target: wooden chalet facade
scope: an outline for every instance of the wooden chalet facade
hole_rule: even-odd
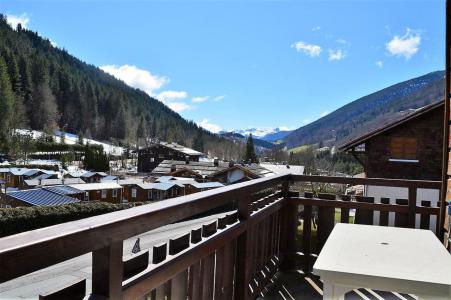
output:
[[[198,162],[200,157],[204,156],[204,154],[200,152],[183,146],[175,143],[170,143],[160,142],[158,143],[154,143],[147,147],[142,149],[138,150],[138,172],[145,173],[149,173],[153,171],[159,164],[165,160],[180,160],[194,162]]]
[[[443,124],[444,102],[440,101],[417,110],[393,122],[348,142],[339,148],[341,151],[345,151],[352,154],[362,163],[367,177],[378,178],[410,179],[421,180],[440,180],[442,176],[443,150]]]
[[[93,183],[80,184],[68,185],[71,187],[84,191],[85,195],[84,197],[84,201],[97,201],[115,203],[122,203],[122,187],[114,181],[107,181],[109,182]]]
[[[33,179],[55,179],[59,177],[55,171],[42,170],[38,169],[18,168],[0,168],[0,179],[4,181],[4,187],[8,188],[9,187],[13,187],[21,189],[26,187],[25,181]]]

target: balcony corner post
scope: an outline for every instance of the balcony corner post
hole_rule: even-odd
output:
[[[281,211],[282,218],[281,223],[281,237],[280,252],[282,257],[282,261],[280,267],[281,271],[287,271],[296,269],[296,231],[298,215],[298,209],[297,205],[293,204],[287,204],[290,196],[289,185],[289,181],[285,180],[282,184],[282,195],[284,198],[285,204]]]
[[[102,296],[108,299],[114,300],[122,298],[123,261],[122,259],[123,255],[123,241],[115,242],[106,247],[96,250],[92,252],[92,294],[98,296]]]
[[[236,265],[235,276],[236,276],[234,284],[235,288],[234,299],[239,300],[246,300],[251,298],[249,290],[249,284],[251,280],[251,270],[250,270],[253,258],[252,255],[251,239],[249,233],[249,226],[245,231],[237,237]],[[238,199],[238,217],[240,222],[246,221],[250,217],[251,211],[251,195],[246,194],[244,198]]]

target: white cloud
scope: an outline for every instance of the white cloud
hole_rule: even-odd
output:
[[[169,90],[158,93],[157,95],[155,95],[156,98],[164,103],[166,103],[170,101],[185,99],[188,95],[187,92],[183,91],[178,91]]]
[[[218,133],[221,129],[222,128],[218,125],[211,123],[210,122],[208,119],[204,119],[200,122],[198,122],[198,125],[203,128],[209,131],[214,133]]]
[[[49,40],[49,41],[53,47],[56,47],[54,48],[58,47],[57,43],[50,39]]]
[[[217,96],[213,98],[213,101],[217,102],[221,101],[225,99],[226,95],[219,95],[221,96]]]
[[[288,131],[296,129],[296,127],[280,126],[278,127],[280,131]]]
[[[380,68],[384,67],[383,66],[383,61],[379,60],[380,61],[376,61],[376,65]]]
[[[320,26],[316,26],[312,28],[313,33],[314,31],[318,31],[322,28]]]
[[[315,57],[319,56],[322,50],[322,49],[319,45],[309,44],[305,43],[301,41],[299,41],[291,45],[291,48],[295,48],[297,51],[298,52],[303,52],[303,53],[308,55],[311,57]]]
[[[192,109],[191,108],[191,106],[183,102],[170,102],[172,103],[168,103],[167,106],[174,111],[179,113],[184,111]]]
[[[192,98],[192,102],[197,103],[201,103],[207,101],[209,98],[209,96],[205,96],[203,97],[194,97]]]
[[[16,29],[18,24],[21,24],[22,28],[27,28],[28,24],[30,21],[30,19],[26,13],[24,13],[22,14],[17,16],[15,15],[6,15],[7,21],[10,26],[14,29]]]
[[[114,65],[105,65],[100,67],[102,70],[123,81],[128,85],[142,90],[153,97],[153,91],[158,89],[165,84],[169,83],[169,78],[165,76],[152,75],[149,71],[139,68],[133,65],[124,65],[120,66]]]
[[[408,61],[412,56],[418,52],[421,41],[421,35],[417,32],[413,32],[410,28],[406,28],[406,33],[402,36],[395,35],[390,41],[386,43],[386,48],[391,55],[399,57],[403,56]]]
[[[347,44],[348,43],[347,40],[343,39],[337,39],[336,42],[342,44]]]
[[[343,59],[347,56],[346,55],[342,49],[338,49],[334,50],[330,49],[328,50],[329,56],[329,61],[338,61]]]
[[[327,111],[323,111],[320,115],[320,117],[323,117],[329,114],[329,111],[325,110]]]

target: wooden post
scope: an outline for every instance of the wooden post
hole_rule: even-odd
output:
[[[122,255],[123,257],[123,241],[113,243],[109,246],[92,252],[92,294],[105,297],[108,299],[121,299],[122,288],[123,268]]]
[[[252,254],[251,239],[248,230],[246,230],[240,235],[237,240],[236,263],[236,269],[235,274],[236,274],[234,298],[237,300],[245,300],[250,299],[251,295],[250,295],[248,286],[251,280],[252,270],[249,270],[253,260]],[[238,217],[240,222],[246,221],[250,216],[251,210],[250,206],[251,202],[251,195],[247,195],[238,201]]]
[[[310,266],[311,244],[311,228],[312,210],[312,206],[304,206],[304,212],[303,231],[302,242],[304,258],[304,271],[306,272],[310,272]]]
[[[281,209],[282,213],[281,236],[281,247],[282,261],[280,267],[281,270],[284,271],[292,270],[296,268],[295,254],[296,254],[296,233],[298,213],[297,205],[291,205],[285,204],[283,208]],[[282,183],[282,194],[286,201],[288,200],[289,194],[289,184],[288,180]]]
[[[411,228],[415,228],[416,209],[417,195],[417,188],[415,187],[409,187],[408,190],[408,208],[409,206],[408,213],[408,227]]]

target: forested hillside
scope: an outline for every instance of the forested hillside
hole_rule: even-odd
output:
[[[7,24],[5,15],[0,16],[0,152],[8,152],[8,142],[12,128],[27,128],[46,131],[56,129],[79,134],[93,139],[115,141],[122,144],[131,144],[144,137],[156,137],[164,140],[177,142],[189,146],[193,146],[194,139],[197,138],[196,146],[212,155],[227,159],[239,159],[242,146],[201,129],[193,121],[187,121],[163,104],[140,90],[132,88],[92,65],[87,64],[72,56],[65,50],[53,47],[50,41],[41,37],[36,33],[19,27],[14,30]]]
[[[398,112],[417,108],[442,100],[444,96],[443,79],[444,71],[436,71],[423,76],[402,82],[391,86],[356,100],[319,119],[316,121],[297,129],[283,139],[290,149],[300,145],[317,144],[322,143],[325,145],[339,145],[351,138],[357,136],[382,125],[395,117]]]

